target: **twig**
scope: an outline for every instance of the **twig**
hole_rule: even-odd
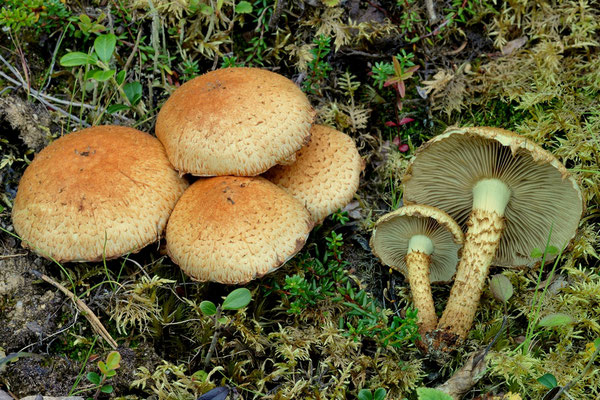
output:
[[[0,255],[0,260],[6,259],[19,257],[27,255],[27,253],[23,253],[21,254],[14,254],[4,255]]]
[[[84,302],[62,285],[46,275],[35,270],[31,270],[32,274],[53,285],[61,291],[74,302],[76,306],[83,314],[90,323],[92,327],[113,349],[117,349],[118,345],[100,321]]]

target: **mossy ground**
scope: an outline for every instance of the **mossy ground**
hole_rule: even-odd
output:
[[[304,252],[275,273],[248,285],[254,298],[247,309],[228,313],[209,363],[204,363],[214,332],[214,321],[199,310],[202,299],[217,303],[233,289],[222,285],[194,283],[182,275],[157,246],[106,265],[72,264],[61,267],[26,254],[10,234],[1,232],[0,270],[16,284],[0,292],[0,322],[18,324],[20,330],[0,330],[1,351],[7,354],[20,351],[34,352],[42,357],[24,357],[0,367],[0,387],[21,396],[40,391],[54,395],[89,388],[84,372],[97,371],[95,359],[104,358],[110,349],[67,300],[26,271],[35,267],[73,289],[92,308],[118,342],[124,360],[113,381],[116,396],[192,399],[216,386],[229,385],[243,398],[356,398],[359,389],[386,388],[389,399],[416,398],[416,387],[439,385],[461,366],[469,352],[486,347],[499,332],[504,315],[508,321],[491,349],[489,368],[465,398],[499,398],[510,392],[524,399],[541,399],[548,389],[536,379],[551,373],[560,386],[578,379],[569,390],[572,399],[598,399],[598,368],[584,369],[595,351],[593,341],[600,336],[600,283],[598,255],[600,199],[600,4],[596,1],[536,1],[498,2],[475,0],[434,2],[439,19],[432,24],[421,1],[239,1],[156,0],[66,1],[10,0],[0,16],[3,62],[0,67],[0,227],[11,232],[10,210],[21,173],[41,145],[86,123],[117,123],[152,131],[158,108],[179,84],[210,69],[230,65],[262,66],[286,75],[304,87],[321,121],[353,136],[367,165],[346,223],[331,217],[312,233]],[[505,309],[486,288],[474,326],[465,344],[441,366],[420,354],[413,342],[414,315],[410,311],[410,295],[404,278],[380,265],[368,248],[371,227],[377,217],[402,204],[400,179],[415,147],[450,125],[499,126],[525,135],[556,155],[579,180],[588,207],[575,240],[554,271],[495,269],[510,279],[515,290]],[[105,107],[128,102],[113,84],[85,79],[86,67],[66,68],[57,61],[69,51],[87,52],[100,33],[115,33],[119,40],[109,67],[125,73],[125,83],[139,82],[142,96],[136,106],[109,115]],[[556,327],[536,327],[534,339],[527,348],[519,347],[536,315],[533,303],[538,278],[549,283],[538,317],[560,312],[569,315],[574,322]],[[395,55],[405,71],[415,65],[420,67],[404,79],[405,95],[382,83],[394,73],[392,61]],[[53,311],[24,317],[17,305],[26,302],[48,305]],[[437,311],[442,312],[450,285],[434,287]],[[71,103],[59,103],[42,96],[51,106],[41,104],[39,92]],[[36,386],[22,378],[26,375],[44,383]]]

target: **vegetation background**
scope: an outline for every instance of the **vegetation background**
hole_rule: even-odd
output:
[[[600,399],[598,353],[600,330],[600,283],[598,255],[600,200],[600,2],[593,0],[488,0],[365,0],[4,0],[0,15],[0,247],[0,387],[17,398],[36,393],[62,395],[77,393],[92,397],[195,399],[212,388],[226,386],[241,398],[286,399],[417,398],[417,387],[436,387],[462,366],[470,352],[492,344],[481,380],[464,396],[470,399],[541,399],[558,386],[569,385],[565,394],[574,399]],[[21,174],[36,152],[59,136],[92,124],[125,124],[151,133],[159,107],[178,85],[209,70],[229,66],[252,66],[270,69],[291,78],[308,94],[321,122],[353,136],[367,165],[355,201],[314,230],[305,249],[282,269],[249,285],[248,307],[213,310],[234,288],[213,284],[193,284],[156,246],[120,260],[103,263],[56,265],[23,251],[12,234],[10,211]],[[422,356],[416,348],[416,316],[404,278],[382,267],[368,249],[370,230],[377,217],[401,205],[400,177],[415,148],[450,125],[494,126],[516,131],[554,153],[579,180],[588,207],[573,245],[552,266],[533,270],[496,270],[510,281],[515,293],[503,303],[489,289],[484,293],[474,326],[463,348],[440,363]],[[92,309],[118,343],[118,356],[99,338],[71,300],[28,272],[33,268],[57,279]],[[450,285],[435,286],[438,311],[443,309]]]

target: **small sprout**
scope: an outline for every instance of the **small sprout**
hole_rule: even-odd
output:
[[[361,389],[358,394],[358,400],[384,400],[386,397],[387,393],[385,389],[383,388],[377,388],[374,393],[367,389]]]
[[[506,304],[507,302],[513,294],[513,287],[510,281],[506,276],[499,274],[493,276],[490,282],[490,289],[495,299],[502,302],[502,303]]]

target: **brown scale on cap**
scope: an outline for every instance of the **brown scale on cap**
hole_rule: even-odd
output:
[[[404,178],[404,198],[407,203],[429,204],[445,211],[467,230],[462,256],[447,307],[438,325],[442,335],[447,338],[453,334],[463,340],[470,329],[489,270],[490,265],[529,266],[537,262],[529,256],[534,248],[544,249],[550,235],[549,244],[558,248],[564,248],[574,236],[583,211],[583,199],[577,183],[568,173],[565,167],[551,154],[530,141],[514,133],[496,128],[449,128],[445,133],[434,138],[420,148],[413,159]],[[556,256],[548,255],[547,262]]]
[[[105,256],[108,260],[133,251],[137,251],[158,239],[176,202],[188,185],[177,173],[168,161],[163,147],[157,139],[147,134],[131,128],[116,126],[97,126],[63,136],[41,151],[26,170],[20,182],[13,210],[13,222],[16,232],[23,238],[23,246],[31,248],[42,255],[60,261],[99,261]]]
[[[175,91],[162,107],[157,118],[156,134],[166,148],[169,158],[178,171],[199,176],[214,176],[225,175],[254,176],[262,173],[273,166],[290,159],[303,145],[310,135],[309,131],[315,114],[305,94],[288,78],[266,70],[255,68],[227,68],[209,72],[185,83]]]
[[[279,186],[285,189],[304,204],[311,214],[315,223],[320,223],[329,215],[349,203],[358,189],[360,174],[363,168],[363,162],[352,138],[345,134],[327,126],[314,125],[311,130],[311,141],[296,154],[296,161],[288,165],[277,165],[265,173],[265,177]]]
[[[274,270],[281,266],[302,248],[313,226],[309,213],[300,203],[282,189],[261,177],[217,177],[198,180],[184,193],[174,210],[167,228],[167,250],[174,262],[187,274],[197,281],[212,281],[228,284],[241,284]]]

